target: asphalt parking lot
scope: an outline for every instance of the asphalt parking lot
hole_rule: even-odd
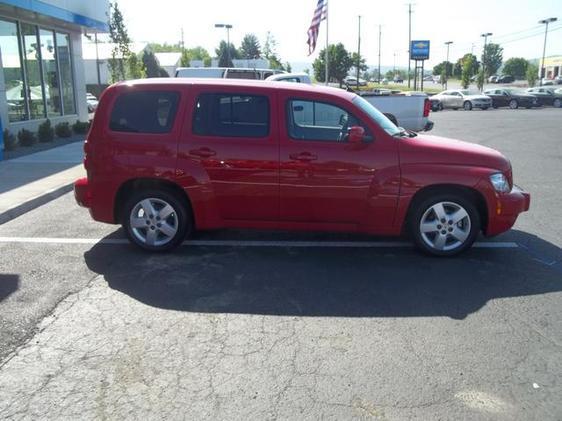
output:
[[[120,228],[92,222],[86,210],[77,208],[70,193],[0,227],[0,419],[133,419],[447,419],[554,420],[562,418],[562,217],[559,181],[562,177],[562,109],[447,111],[430,114],[436,126],[431,134],[458,138],[497,148],[512,160],[515,182],[531,192],[531,211],[521,216],[513,230],[494,239],[479,239],[479,246],[454,259],[425,258],[404,241],[351,235],[232,232],[200,233],[195,242],[167,255],[148,255],[124,243]]]

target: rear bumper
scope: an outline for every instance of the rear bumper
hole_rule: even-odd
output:
[[[433,122],[429,120],[428,120],[424,127],[423,131],[428,131],[432,130],[433,126],[434,126],[434,122]]]
[[[90,187],[87,178],[82,178],[77,180],[74,184],[74,194],[76,202],[81,206],[87,208],[91,208],[92,204],[92,196]]]
[[[496,202],[493,214],[490,209],[488,225],[486,232],[486,235],[491,236],[499,234],[508,230],[513,226],[520,213],[528,211],[530,207],[530,194],[517,186],[513,186],[513,189],[507,194],[496,195]]]

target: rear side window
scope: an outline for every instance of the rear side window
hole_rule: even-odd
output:
[[[122,94],[116,99],[111,113],[110,122],[110,130],[121,132],[144,133],[169,133],[173,125],[179,101],[179,92],[171,92],[145,91],[143,92],[131,92]]]
[[[213,93],[199,95],[197,100],[194,114],[193,133],[202,136],[239,137],[266,137],[269,133],[269,99],[265,96],[240,95]]]

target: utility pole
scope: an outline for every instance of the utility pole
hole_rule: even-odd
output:
[[[356,67],[357,65],[356,72],[356,86],[358,90],[359,88],[359,84],[360,64],[361,60],[360,53],[361,30],[361,17],[359,14],[358,19],[358,41],[357,56],[357,60]]]
[[[450,44],[454,43],[452,41],[448,41],[444,43],[447,45],[447,52],[445,68],[445,89],[447,89],[448,74],[449,60],[449,50]]]
[[[484,75],[485,82],[488,76],[487,73],[486,65],[484,59],[485,58],[487,41],[488,36],[492,36],[493,34],[489,32],[487,33],[485,33],[481,34],[481,37],[484,37],[484,47],[482,55],[482,63]]]
[[[410,58],[411,38],[411,25],[412,3],[408,3],[409,26],[409,34],[408,55],[408,88],[410,88],[410,82],[411,62]]]
[[[542,86],[542,81],[546,76],[546,69],[544,65],[546,46],[548,27],[549,23],[557,21],[557,18],[553,17],[551,18],[544,19],[537,22],[540,24],[545,24],[545,33],[542,57],[539,78],[539,86]]]
[[[378,55],[378,75],[377,77],[378,83],[381,83],[381,26],[379,23],[379,36]]]
[[[181,48],[182,52],[183,52],[185,48],[184,39],[184,30],[182,26],[181,28]]]

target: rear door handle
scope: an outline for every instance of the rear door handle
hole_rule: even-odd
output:
[[[191,150],[189,152],[190,155],[197,156],[203,158],[207,158],[216,155],[216,152],[206,147],[203,147],[203,148]]]
[[[307,162],[313,161],[318,159],[317,156],[308,152],[301,152],[303,153],[299,153],[291,154],[289,156],[291,160],[293,160]]]

